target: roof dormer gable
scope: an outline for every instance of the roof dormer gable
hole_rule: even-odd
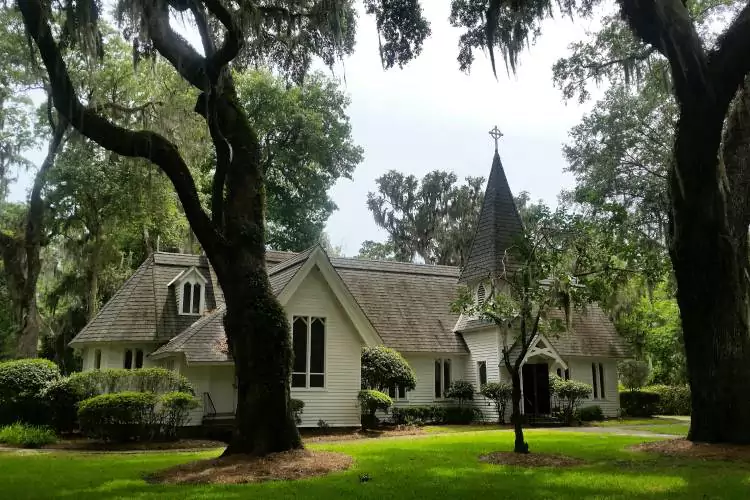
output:
[[[194,266],[179,273],[167,286],[169,287],[174,286],[177,304],[177,310],[179,315],[192,315],[197,316],[202,315],[206,308],[206,286],[208,281],[204,275]]]

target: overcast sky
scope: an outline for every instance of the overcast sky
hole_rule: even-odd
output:
[[[333,245],[342,245],[345,255],[356,255],[362,240],[385,240],[386,234],[376,226],[366,207],[367,192],[375,190],[374,179],[392,168],[420,177],[433,169],[452,170],[460,177],[489,175],[494,143],[487,133],[496,124],[504,134],[500,146],[500,153],[513,192],[528,191],[532,197],[554,203],[561,189],[572,185],[573,177],[563,172],[565,161],[560,150],[569,130],[591,105],[580,106],[574,101],[565,104],[552,82],[551,64],[568,53],[568,45],[584,36],[585,30],[593,28],[592,22],[559,18],[545,23],[542,36],[532,48],[521,56],[517,75],[508,77],[500,59],[497,80],[493,77],[488,58],[478,54],[470,75],[459,72],[456,59],[459,30],[450,27],[448,21],[450,1],[422,1],[433,34],[426,42],[421,56],[403,69],[382,70],[378,53],[378,44],[373,17],[360,17],[355,54],[335,70],[351,100],[349,111],[355,142],[365,149],[365,158],[354,173],[353,180],[340,180],[332,190],[332,196],[340,209],[329,219],[327,230]],[[29,185],[28,176],[22,175],[11,191],[11,197],[16,200],[24,198]]]

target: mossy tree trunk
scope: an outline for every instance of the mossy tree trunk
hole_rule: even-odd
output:
[[[744,142],[743,121],[731,118],[725,142],[725,158],[720,158],[722,135],[731,102],[750,68],[750,5],[745,6],[718,40],[714,49],[706,51],[682,0],[651,2],[620,0],[623,14],[637,35],[661,52],[670,62],[674,90],[680,112],[676,137],[674,161],[670,173],[670,191],[672,206],[670,221],[670,253],[678,286],[677,297],[680,308],[693,406],[689,437],[692,441],[750,443],[750,401],[746,388],[750,381],[750,326],[748,322],[748,226],[750,222],[750,173],[746,167],[748,147]],[[735,109],[735,118],[746,115],[746,111]]]
[[[36,293],[38,280],[41,269],[40,252],[45,243],[44,224],[44,216],[45,204],[42,193],[47,173],[54,164],[55,158],[63,142],[67,126],[65,120],[59,120],[52,132],[48,147],[48,152],[35,177],[27,209],[20,234],[11,236],[0,232],[0,248],[16,325],[16,341],[15,356],[21,358],[36,357],[42,322],[38,309]]]
[[[258,138],[237,99],[228,64],[240,52],[242,34],[235,18],[221,2],[204,2],[205,6],[226,30],[223,46],[214,47],[203,6],[195,10],[206,56],[198,54],[189,43],[174,33],[169,25],[169,12],[157,3],[142,3],[145,30],[157,51],[170,62],[185,80],[201,91],[195,110],[205,118],[217,154],[211,201],[211,217],[202,207],[193,178],[176,145],[155,132],[130,130],[113,123],[93,109],[85,107],[79,100],[54,37],[41,0],[19,2],[26,29],[38,48],[48,74],[55,106],[77,130],[104,148],[124,156],[145,158],[156,164],[170,179],[179,197],[192,230],[208,256],[223,291],[227,307],[224,323],[230,352],[234,359],[238,388],[238,400],[235,433],[225,453],[262,455],[301,447],[301,440],[290,409],[291,337],[283,309],[272,292],[265,268],[264,178],[260,162]]]

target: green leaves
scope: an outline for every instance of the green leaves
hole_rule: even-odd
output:
[[[409,262],[416,256],[428,263],[447,265],[463,265],[468,257],[483,199],[484,177],[466,177],[466,184],[457,185],[457,176],[451,172],[435,170],[425,175],[421,182],[414,176],[391,170],[377,179],[378,192],[369,192],[367,203],[377,225],[388,231],[387,248],[368,245],[382,255],[392,248],[395,260]]]
[[[414,371],[403,356],[393,349],[382,346],[363,348],[361,359],[362,383],[364,388],[377,389],[383,391],[398,386],[407,391],[416,388],[416,376]]]
[[[335,81],[319,73],[311,74],[301,86],[289,86],[282,80],[266,72],[254,71],[234,74],[240,100],[261,142],[261,160],[266,178],[267,212],[268,228],[267,240],[270,247],[279,250],[301,251],[317,243],[327,219],[336,208],[327,191],[341,178],[350,179],[354,169],[363,159],[363,149],[352,142],[350,119],[345,113],[350,100],[339,88]]]

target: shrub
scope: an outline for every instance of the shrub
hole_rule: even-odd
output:
[[[550,391],[552,396],[556,397],[559,403],[561,417],[568,424],[572,424],[576,417],[576,412],[584,400],[589,398],[592,388],[590,385],[574,380],[564,380],[560,377],[556,375],[550,375]]]
[[[78,404],[83,400],[94,395],[90,393],[86,393],[80,384],[76,384],[74,379],[69,378],[63,378],[52,381],[45,389],[42,396],[47,403],[50,413],[50,418],[52,426],[59,432],[64,433],[69,433],[76,429],[78,420],[77,415]]]
[[[504,424],[504,418],[508,402],[509,402],[512,395],[512,384],[505,382],[490,382],[482,386],[480,390],[480,394],[492,402],[498,415],[498,424]]]
[[[18,421],[31,424],[40,424],[49,422],[49,415],[42,394],[49,383],[60,378],[60,371],[54,363],[45,359],[23,359],[0,363],[0,424],[10,424]]]
[[[361,365],[362,385],[363,389],[375,389],[381,391],[397,386],[402,387],[405,391],[412,390],[416,387],[416,376],[412,368],[398,351],[384,346],[364,347],[361,356]]]
[[[305,405],[304,401],[297,399],[292,398],[290,401],[290,410],[292,413],[296,424],[299,425],[302,423],[302,418],[303,410]]]
[[[364,428],[371,428],[376,427],[378,422],[375,413],[379,410],[387,411],[393,404],[392,400],[388,395],[376,390],[367,389],[369,390],[361,390],[358,395],[358,399],[362,413],[362,424]]]
[[[84,400],[79,404],[78,415],[82,433],[89,437],[107,441],[124,442],[139,439],[147,439],[153,437],[154,433],[152,428],[155,420],[155,406],[157,402],[157,397],[155,393],[122,392],[118,393],[100,395]]]
[[[659,398],[657,405],[656,412],[663,415],[691,415],[691,395],[689,386],[685,385],[681,386],[653,385],[644,388],[644,391],[652,393],[658,394]]]
[[[591,421],[600,421],[604,420],[604,415],[601,407],[597,405],[583,407],[577,410],[577,416],[580,421],[588,422]]]
[[[18,422],[13,424],[0,428],[0,443],[27,448],[39,448],[46,445],[55,443],[57,439],[55,432],[48,427],[42,426],[32,426]]]
[[[144,368],[135,370],[121,369],[114,369],[94,370],[73,374],[69,377],[72,383],[78,385],[84,393],[94,395],[118,392],[150,392],[157,393],[180,392],[194,394],[194,390],[187,378],[173,371],[162,368]]]
[[[160,397],[159,402],[158,424],[157,435],[162,438],[171,439],[176,438],[178,429],[186,424],[188,420],[190,411],[198,407],[200,402],[192,395],[188,393],[175,391],[164,394]]]
[[[620,380],[625,387],[630,390],[639,390],[645,385],[648,379],[650,372],[649,366],[646,362],[637,360],[626,360],[618,363],[618,371],[620,376]]]
[[[466,425],[482,419],[482,412],[478,408],[470,407],[462,407],[446,407],[444,410],[444,416],[443,421],[438,423],[453,424]]]
[[[623,413],[628,416],[637,417],[649,417],[653,415],[657,412],[659,400],[659,395],[655,393],[643,391],[628,391],[620,393],[620,402]]]
[[[459,408],[463,407],[463,402],[473,400],[474,392],[475,392],[473,384],[469,382],[461,380],[456,380],[450,384],[445,394],[447,398],[457,400],[459,404]]]

